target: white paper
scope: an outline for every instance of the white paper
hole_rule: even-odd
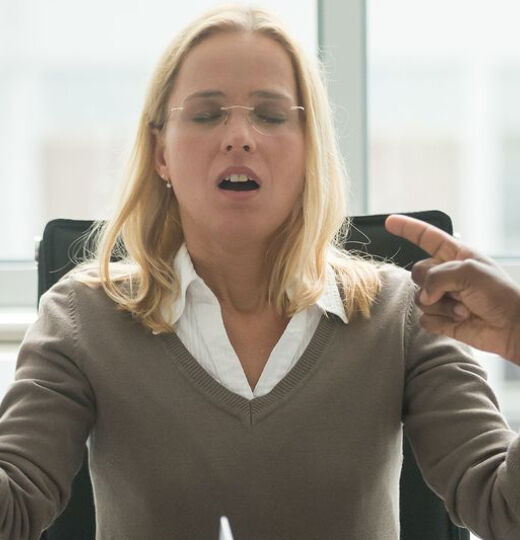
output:
[[[221,516],[220,521],[219,540],[233,540],[233,536],[232,534],[230,525],[228,520],[226,516]]]

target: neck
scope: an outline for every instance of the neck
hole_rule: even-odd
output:
[[[218,244],[213,244],[201,249],[196,244],[185,242],[196,272],[217,297],[223,311],[227,313],[246,316],[251,315],[259,315],[271,309],[267,302],[268,279],[271,272],[264,259],[266,246],[250,244],[246,249],[243,245],[238,249]]]

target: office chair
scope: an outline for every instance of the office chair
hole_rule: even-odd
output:
[[[470,540],[469,531],[455,526],[451,521],[441,499],[436,496],[424,482],[407,439],[403,436],[403,463],[400,481],[400,512],[401,540]],[[70,259],[71,251],[77,258],[84,241],[79,238],[92,225],[92,221],[57,219],[47,224],[37,250],[38,276],[38,304],[41,295],[75,265]],[[344,247],[350,250],[360,251],[379,257],[389,257],[398,265],[408,269],[417,261],[429,257],[426,253],[411,243],[387,233],[384,227],[385,215],[353,217],[349,236]],[[88,455],[85,451],[84,464],[73,481],[71,497],[65,510],[43,534],[40,540],[95,540],[95,512],[88,466]],[[452,235],[452,220],[441,211],[426,211],[406,214],[428,222]]]

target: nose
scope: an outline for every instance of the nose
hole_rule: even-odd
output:
[[[228,116],[222,126],[221,149],[226,152],[230,152],[234,149],[243,150],[247,152],[255,151],[256,147],[256,141],[254,135],[255,131],[247,116],[247,111],[242,109],[234,109],[227,112]]]

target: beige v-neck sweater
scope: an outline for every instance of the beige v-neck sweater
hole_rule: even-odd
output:
[[[418,313],[413,304],[413,286],[406,271],[384,271],[384,284],[369,322],[358,317],[346,325],[335,316],[323,317],[305,352],[292,369],[269,394],[250,400],[228,391],[203,370],[175,334],[154,335],[113,304],[102,292],[65,278],[42,297],[39,316],[26,335],[19,354],[15,383],[11,386],[0,407],[0,538],[12,540],[37,538],[64,507],[69,496],[71,480],[81,464],[84,445],[87,437],[96,508],[97,540],[217,540],[218,516],[227,515],[237,540],[340,540],[397,540],[399,536],[399,482],[403,424],[428,483],[443,498],[453,520],[487,539],[511,540],[520,538],[520,443],[498,411],[496,398],[486,383],[485,371],[453,340],[428,334],[418,325]]]

